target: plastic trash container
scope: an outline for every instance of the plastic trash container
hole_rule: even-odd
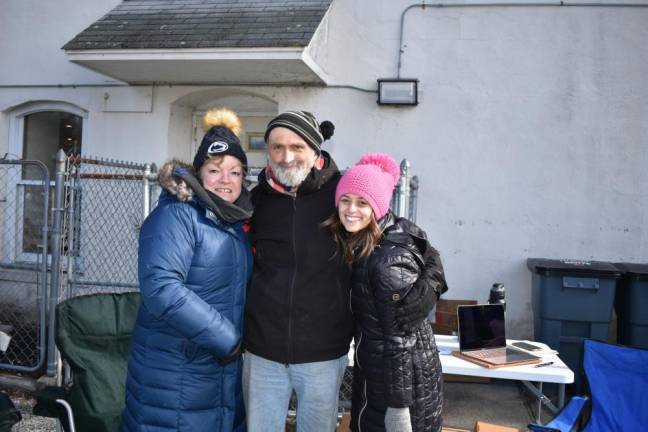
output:
[[[621,273],[613,264],[604,262],[572,260],[558,260],[531,258],[526,262],[533,275],[532,294],[532,303],[534,315],[534,335],[536,340],[543,342],[558,351],[560,358],[574,371],[577,391],[581,391],[582,375],[583,339],[590,338],[606,341],[608,337],[609,327],[612,315],[616,285]]]
[[[623,274],[618,284],[615,299],[615,308],[617,316],[617,337],[620,344],[641,348],[648,349],[648,264],[619,263],[615,265]]]

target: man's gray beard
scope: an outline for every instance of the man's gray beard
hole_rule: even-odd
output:
[[[284,168],[280,166],[272,161],[269,161],[269,165],[271,166],[275,179],[285,186],[293,187],[298,186],[304,181],[310,172],[311,168],[307,166],[305,161],[291,168]]]

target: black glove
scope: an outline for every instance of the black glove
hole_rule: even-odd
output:
[[[427,241],[419,247],[423,252],[423,268],[419,277],[412,287],[410,291],[401,301],[399,305],[396,309],[396,321],[402,331],[406,333],[411,333],[427,318],[442,293],[446,292],[448,288],[445,279],[443,268],[439,254]]]
[[[406,333],[412,333],[427,317],[432,310],[438,298],[437,293],[426,278],[419,278],[410,291],[403,299],[396,309],[396,321],[402,331]]]
[[[242,351],[242,338],[241,338],[235,348],[228,354],[224,357],[218,360],[219,365],[221,366],[225,366],[235,361],[241,355]]]

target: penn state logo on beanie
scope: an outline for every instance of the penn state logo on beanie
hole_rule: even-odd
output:
[[[265,134],[265,140],[267,143],[271,130],[277,127],[284,127],[290,129],[298,135],[314,150],[317,155],[321,154],[321,146],[323,141],[328,139],[333,135],[335,127],[331,121],[325,121],[319,123],[313,114],[307,111],[288,111],[278,115],[268,123]]]
[[[240,119],[237,114],[226,108],[208,110],[203,119],[203,127],[206,132],[197,151],[193,161],[193,167],[197,174],[207,158],[211,156],[221,156],[230,155],[240,160],[243,166],[247,166],[247,157],[242,147],[238,136],[242,128]]]

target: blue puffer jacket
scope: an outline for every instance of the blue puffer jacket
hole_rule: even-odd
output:
[[[252,268],[252,255],[241,224],[228,224],[220,220],[195,197],[188,202],[182,202],[165,190],[157,207],[143,223],[139,241],[139,280],[143,302],[136,321],[128,367],[126,405],[122,419],[122,431],[205,431],[214,432],[245,431],[245,418],[241,388],[241,358],[223,367],[217,361],[234,350],[241,338],[245,288]]]

